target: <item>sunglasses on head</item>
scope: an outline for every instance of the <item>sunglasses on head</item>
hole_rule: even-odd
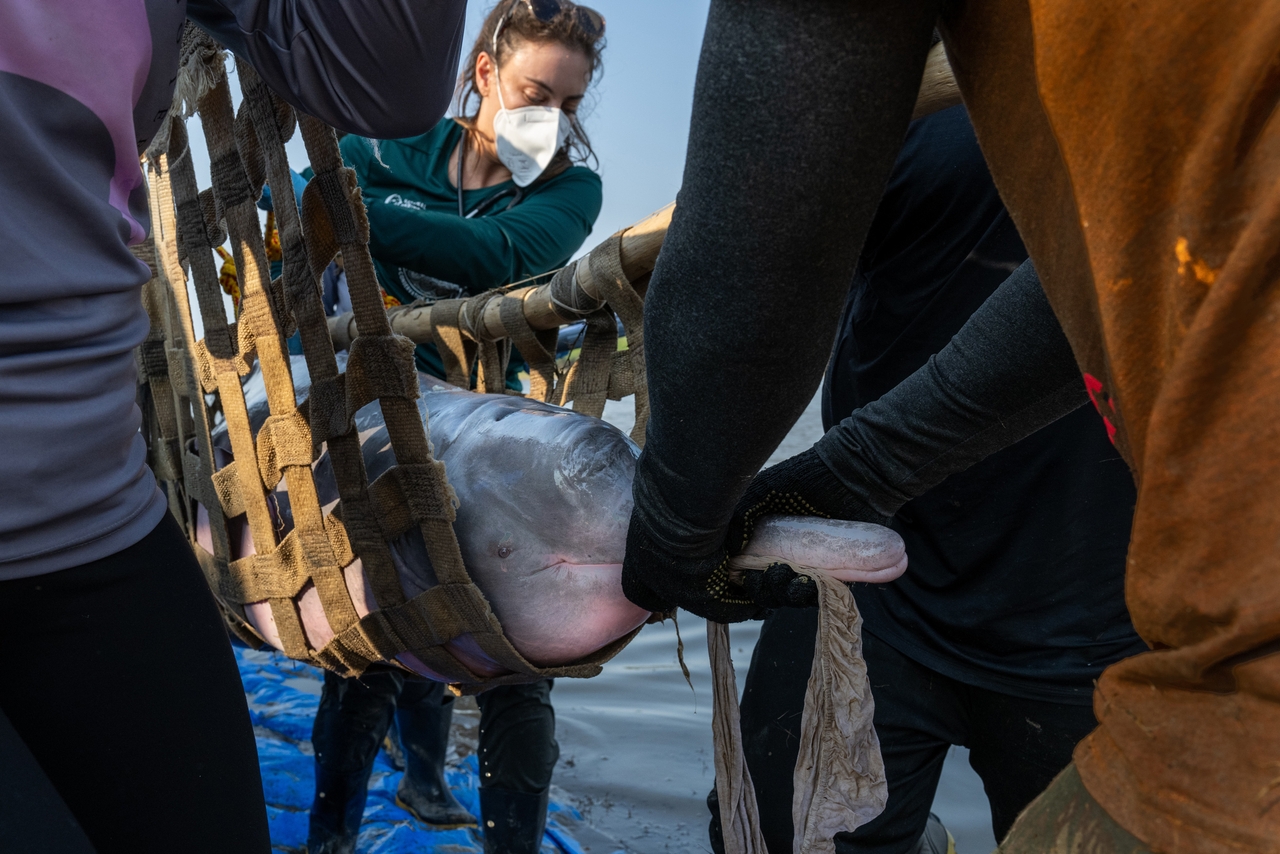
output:
[[[593,9],[565,0],[515,0],[496,28],[493,41],[495,49],[500,35],[518,6],[523,4],[533,17],[544,24],[549,23],[562,14],[572,14],[576,25],[591,37],[598,40],[604,35],[606,22],[604,16]]]

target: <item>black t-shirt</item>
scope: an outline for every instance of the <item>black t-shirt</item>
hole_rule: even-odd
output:
[[[1122,593],[1125,559],[1136,492],[1129,469],[1108,440],[1103,423],[1094,410],[1085,407],[986,460],[903,507],[892,525],[905,538],[910,566],[903,578],[886,585],[856,585],[855,593],[867,630],[922,664],[965,683],[1031,699],[1088,704],[1094,680],[1106,665],[1146,649],[1131,625]],[[1028,255],[993,183],[963,106],[913,122],[867,238],[843,316],[824,391],[823,414],[826,428],[888,391],[941,350],[975,310]]]

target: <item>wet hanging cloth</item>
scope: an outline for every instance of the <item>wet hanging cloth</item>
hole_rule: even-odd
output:
[[[873,723],[874,705],[861,648],[861,618],[848,587],[822,573],[801,571],[813,580],[819,592],[819,621],[813,666],[805,695],[798,758],[793,779],[794,794],[792,808],[795,854],[833,854],[835,833],[856,829],[881,813],[888,799],[884,765]],[[766,854],[754,789],[743,752],[737,691],[726,624],[707,622],[713,685],[713,735],[717,792],[726,854]]]

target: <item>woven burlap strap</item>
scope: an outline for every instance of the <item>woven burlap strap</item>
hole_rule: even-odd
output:
[[[433,341],[436,345],[445,368],[446,381],[460,388],[471,389],[473,372],[477,377],[476,389],[483,393],[506,394],[505,377],[511,353],[510,341],[486,334],[480,321],[489,302],[495,299],[506,299],[500,291],[487,291],[472,297],[438,301],[428,307],[415,304],[409,310],[427,310]]]
[[[506,394],[506,372],[510,357],[510,342],[504,337],[495,338],[487,334],[481,319],[490,300],[504,299],[500,291],[487,291],[466,299],[459,314],[459,326],[466,335],[476,342],[479,364],[477,390],[483,393]]]
[[[230,563],[228,587],[241,603],[267,598],[288,655],[309,659],[311,649],[290,594],[261,597],[259,576],[271,574],[294,581],[284,589],[312,582],[329,623],[344,626],[357,618],[347,590],[340,560],[330,544],[310,468],[314,452],[295,415],[296,404],[282,329],[287,325],[271,292],[269,266],[255,204],[261,189],[251,183],[250,173],[260,174],[260,170],[246,169],[237,144],[236,121],[225,73],[218,73],[214,86],[198,99],[199,114],[210,153],[214,191],[224,215],[242,295],[237,342],[241,362],[247,364],[256,356],[263,379],[270,411],[265,441],[257,445],[240,385],[239,366],[233,359],[212,366],[239,477],[240,491],[257,554]],[[285,543],[276,543],[276,526],[268,495],[282,477],[288,490],[294,527]]]
[[[440,300],[429,307],[429,316],[433,337],[444,364],[447,382],[459,388],[467,389],[471,388],[471,378],[475,363],[477,349],[475,341],[465,333],[460,318],[466,300],[461,299]]]
[[[601,418],[608,397],[609,381],[614,354],[617,350],[617,330],[615,316],[607,309],[603,308],[585,317],[586,330],[578,359],[570,366],[559,394],[558,405],[565,406],[572,404],[574,411]]]
[[[611,366],[611,387],[609,395],[614,400],[633,392],[635,398],[636,419],[630,436],[637,444],[643,447],[649,412],[649,404],[644,357],[643,328],[643,301],[637,293],[623,270],[620,254],[622,235],[617,233],[590,253],[587,258],[591,279],[596,291],[622,322],[628,345],[624,357],[615,358]],[[621,375],[625,373],[625,386]]]
[[[397,398],[411,404],[418,396],[410,345],[388,334],[363,337],[353,346],[346,374],[340,374],[329,336],[318,279],[343,239],[358,240],[361,234],[338,234],[326,209],[310,202],[312,240],[306,239],[283,146],[295,129],[294,111],[268,90],[250,66],[241,62],[238,69],[245,98],[236,126],[238,143],[250,177],[270,182],[282,254],[281,293],[285,309],[296,323],[312,385],[305,409],[270,418],[258,435],[258,462],[264,479],[270,486],[296,455],[309,468],[312,455],[323,443],[328,450],[343,507],[341,524],[335,519],[325,520],[325,531],[331,539],[342,536],[344,548],[333,548],[339,567],[351,561],[351,550],[359,554],[377,603],[394,607],[405,599],[371,498],[362,454],[352,420],[355,412],[375,399]],[[343,621],[334,621],[325,604],[331,627],[339,634],[358,621],[344,582],[330,593],[345,602]],[[367,300],[360,300],[362,313],[368,309]],[[279,425],[278,435],[267,429]]]
[[[196,550],[210,585],[217,592],[231,559],[230,541],[226,529],[224,507],[211,483],[214,470],[211,434],[213,415],[203,396],[208,387],[201,379],[208,351],[197,347],[182,258],[174,184],[194,189],[195,182],[184,125],[176,118],[170,117],[160,138],[165,146],[149,152],[148,163],[154,179],[149,194],[153,234],[156,250],[156,281],[163,286],[165,311],[163,327],[166,341],[172,392],[180,426],[178,450],[182,494],[188,530],[194,540],[194,516],[187,501],[199,501],[206,509],[209,518],[213,555]],[[233,631],[245,638],[243,609],[223,600]],[[192,265],[193,277],[204,274],[198,260]],[[224,335],[230,340],[230,329],[222,313]]]
[[[176,505],[195,540],[194,501],[208,511],[213,552],[196,551],[234,632],[259,642],[245,618],[244,604],[267,601],[287,654],[350,675],[411,655],[466,690],[553,676],[592,676],[630,637],[568,667],[536,668],[511,646],[486,599],[467,574],[453,529],[456,501],[442,464],[433,458],[420,405],[412,342],[392,333],[367,249],[368,225],[353,171],[343,166],[333,131],[311,117],[295,115],[244,62],[237,67],[244,96],[238,115],[232,106],[223,53],[207,37],[189,27],[182,40],[181,109],[175,109],[148,155],[156,248],[147,300],[154,331],[137,355],[147,391],[153,456],[160,476],[181,488]],[[482,389],[502,391],[508,342],[475,331],[489,299],[506,299],[497,292],[431,306],[438,342],[452,381],[467,386],[478,354]],[[338,251],[343,255],[356,325],[345,372],[339,372],[321,302],[319,275]],[[387,542],[417,528],[440,584],[410,600],[404,597]],[[369,484],[353,420],[358,409],[377,401],[397,464]],[[212,191],[198,192],[181,118],[197,106],[211,156]],[[211,250],[229,236],[242,295],[238,321],[228,322]],[[282,275],[272,282],[256,208],[264,181],[271,187],[283,258]],[[312,648],[294,600],[312,585],[336,637],[321,649]],[[465,633],[510,674],[495,680],[470,671],[443,646]],[[314,172],[298,209],[283,146],[299,124]],[[379,609],[359,619],[344,579],[344,568],[359,555]],[[328,516],[320,506],[311,466],[323,447],[329,454],[341,501]],[[240,384],[256,360],[262,375],[270,414],[255,432]],[[284,336],[296,328],[312,382],[309,398],[297,404]],[[257,553],[233,560],[226,520],[245,518]],[[215,408],[222,409],[232,460],[219,468],[211,439]],[[287,490],[294,528],[279,540],[272,491]],[[193,308],[199,310],[206,336],[195,338]],[[189,267],[196,305],[189,300],[184,265]]]
[[[505,332],[528,365],[530,380],[530,397],[546,402],[550,401],[555,389],[557,374],[555,356],[558,334],[557,329],[534,331],[525,317],[522,299],[503,296],[499,305],[499,315]]]
[[[181,495],[181,428],[179,421],[182,412],[176,403],[166,338],[167,306],[163,285],[159,277],[154,241],[150,238],[132,248],[133,254],[149,266],[151,278],[143,288],[143,304],[150,321],[150,332],[135,353],[141,408],[144,416],[143,431],[148,447],[148,462],[160,482],[165,485],[171,511],[178,520],[187,523],[187,511]],[[191,421],[188,412],[184,422]]]
[[[334,626],[337,636],[325,653],[343,661],[374,655],[389,662],[409,651],[438,672],[463,683],[483,681],[440,647],[462,633],[485,635],[496,622],[486,600],[467,575],[452,526],[454,500],[441,467],[433,458],[417,403],[418,389],[411,342],[391,334],[367,247],[368,226],[353,173],[343,165],[332,130],[306,116],[300,122],[315,176],[304,194],[304,219],[314,272],[318,273],[341,250],[359,334],[349,350],[343,425],[354,431],[354,413],[377,396],[397,463],[365,492],[381,497],[380,504],[405,508],[399,513],[379,513],[372,499],[353,509],[343,497],[340,513],[354,543],[366,538],[385,539],[405,532],[387,526],[392,522],[417,524],[441,586],[467,589],[470,604],[465,621],[452,620],[447,632],[420,626],[414,631],[391,615],[433,616],[430,610],[407,611],[402,593],[394,599],[376,596],[380,609],[354,625]],[[338,425],[336,393],[317,398],[314,386],[309,406],[313,429],[324,423],[331,430]],[[496,660],[507,665],[513,651],[503,638],[501,644],[481,641],[482,648]],[[341,495],[347,479],[364,488],[365,474],[334,468]],[[321,344],[332,354],[332,346],[326,336]],[[399,501],[388,501],[385,496],[399,494]],[[528,665],[521,672],[531,679]]]

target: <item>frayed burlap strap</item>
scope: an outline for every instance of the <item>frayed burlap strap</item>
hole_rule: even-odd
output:
[[[489,335],[483,325],[477,322],[484,314],[489,303],[503,298],[499,291],[487,291],[465,301],[459,315],[459,324],[476,343],[479,362],[479,369],[477,389],[483,393],[506,394],[506,374],[511,352],[510,342],[503,336]]]
[[[461,320],[465,299],[441,300],[426,308],[432,333],[444,364],[447,382],[459,388],[469,389],[477,352],[476,341],[464,330]]]
[[[424,313],[431,338],[439,350],[446,373],[446,381],[460,388],[471,389],[473,372],[477,378],[475,388],[482,393],[506,394],[505,377],[511,354],[511,342],[507,337],[489,334],[481,320],[492,301],[511,302],[501,291],[487,291],[466,299],[441,300],[429,306],[411,305],[408,311]]]
[[[151,238],[133,248],[134,254],[151,268],[152,276],[143,289],[143,303],[151,322],[150,333],[135,352],[141,407],[144,413],[143,431],[147,438],[150,465],[160,481],[165,484],[171,512],[180,520],[186,522],[186,509],[177,484],[182,479],[181,436],[191,434],[190,414],[179,409],[174,396],[182,390],[180,378],[179,389],[175,390],[171,374],[173,370],[166,338],[167,302],[159,275],[154,242]]]
[[[617,331],[615,316],[606,309],[601,309],[585,317],[586,328],[579,357],[570,367],[562,385],[558,389],[559,394],[557,403],[562,406],[572,405],[574,410],[597,418],[602,416],[608,395],[614,353],[617,352]]]
[[[545,669],[532,666],[508,642],[486,599],[467,574],[453,529],[456,501],[442,464],[434,459],[419,402],[412,343],[391,331],[367,249],[368,223],[353,172],[342,164],[334,131],[275,97],[248,64],[237,65],[244,98],[238,114],[233,110],[222,51],[191,27],[183,40],[182,63],[190,76],[178,86],[184,110],[195,104],[208,143],[214,187],[199,193],[179,109],[148,153],[157,248],[150,259],[156,274],[146,296],[154,330],[137,356],[148,397],[148,433],[157,472],[174,488],[171,501],[195,540],[194,501],[208,512],[213,553],[196,552],[236,634],[254,639],[243,606],[267,601],[287,654],[351,676],[411,655],[467,690],[556,676],[592,676],[630,637],[572,666]],[[482,388],[501,391],[509,346],[503,337],[478,333],[475,323],[497,292],[429,309],[440,316],[438,339],[452,378],[467,386],[478,355]],[[342,252],[358,335],[350,343],[347,370],[339,372],[321,300],[319,276],[336,253]],[[411,599],[405,597],[387,542],[416,528],[421,533],[440,585]],[[356,411],[377,401],[398,464],[369,484],[354,422]],[[211,250],[229,236],[243,298],[237,322],[228,322]],[[282,275],[272,282],[256,207],[264,181],[271,187],[283,258]],[[465,633],[511,675],[491,681],[465,667],[443,647]],[[316,175],[303,194],[300,213],[283,147],[298,126]],[[313,587],[335,638],[317,650],[303,628],[295,599]],[[358,555],[379,609],[360,619],[347,588],[344,570]],[[254,430],[240,383],[256,361],[262,373],[270,415]],[[325,449],[329,455],[341,501],[328,515],[320,505],[311,465]],[[296,329],[312,382],[308,400],[297,403],[285,338]],[[227,519],[244,519],[257,553],[236,559],[231,553]],[[220,466],[212,442],[212,424],[221,410],[233,460]],[[276,490],[287,491],[294,528],[281,538],[274,508]],[[200,311],[205,336],[195,338],[193,309]],[[196,305],[188,300],[187,265]]]
[[[887,801],[887,787],[884,765],[873,724],[874,704],[861,651],[861,618],[848,586],[820,572],[798,569],[817,585],[819,597],[819,622],[812,670],[806,691],[793,787],[794,854],[833,854],[835,833],[853,830],[881,814]],[[754,789],[744,760],[735,681],[726,625],[708,622],[708,641],[713,677],[713,730],[717,791],[721,812],[721,825],[727,854],[761,854],[765,851]]]
[[[726,854],[763,854],[767,851],[763,838],[755,792],[743,751],[738,695],[729,639],[729,627],[725,624],[707,621],[707,635],[713,685],[713,713],[712,722],[716,792],[719,805],[723,844]]]
[[[609,398],[616,399],[634,393],[636,416],[631,438],[642,448],[649,414],[649,404],[644,356],[643,321],[643,301],[634,288],[623,270],[620,255],[621,233],[614,235],[586,258],[596,292],[600,294],[622,323],[627,340],[625,356],[615,359],[611,369]]]
[[[539,401],[550,402],[557,381],[556,352],[558,330],[533,330],[525,318],[522,298],[503,296],[499,307],[500,317],[504,330],[528,365],[530,380],[530,397]]]

